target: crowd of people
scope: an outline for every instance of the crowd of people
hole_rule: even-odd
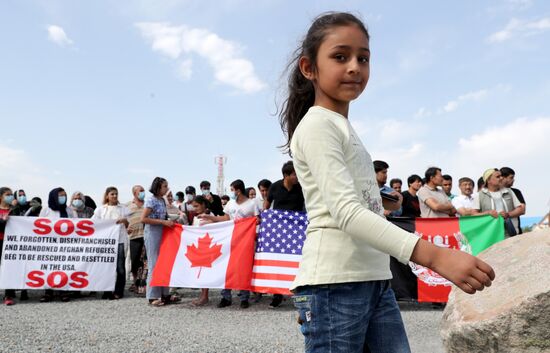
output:
[[[119,190],[114,186],[107,187],[99,207],[92,198],[79,191],[74,191],[69,199],[65,189],[58,187],[49,192],[47,204],[43,204],[41,198],[35,197],[28,201],[25,191],[21,189],[14,192],[8,187],[0,187],[0,255],[3,248],[5,228],[10,217],[86,218],[112,220],[116,221],[119,233],[115,288],[113,292],[104,292],[101,297],[105,299],[116,300],[122,298],[125,293],[127,275],[126,270],[130,269],[132,282],[128,289],[137,296],[145,296],[151,306],[164,306],[181,300],[170,288],[149,286],[151,278],[159,253],[163,227],[172,227],[176,224],[197,226],[249,217],[260,217],[261,210],[270,208],[283,210],[304,211],[304,198],[294,170],[293,164],[290,160],[282,166],[283,179],[273,183],[265,178],[257,183],[258,196],[254,187],[245,187],[244,181],[237,179],[231,183],[229,194],[220,196],[212,193],[210,181],[202,181],[199,186],[199,194],[194,186],[187,186],[184,191],[173,192],[169,187],[167,179],[159,177],[154,179],[147,193],[142,185],[136,185],[131,188],[132,200],[123,205],[119,200]],[[48,302],[58,298],[64,302],[81,296],[81,292],[69,291],[55,291],[46,289],[40,299],[41,302]],[[218,307],[223,308],[232,304],[232,291],[224,288]],[[209,303],[209,289],[202,289],[199,298],[193,301],[194,305],[200,306]],[[5,305],[15,305],[15,290],[5,289],[3,301]],[[251,295],[250,291],[239,291],[241,309],[248,308]],[[282,295],[274,295],[269,307],[277,308],[283,300]],[[21,290],[20,300],[28,300],[28,290]],[[261,294],[255,293],[253,300],[260,301]]]
[[[460,195],[452,192],[452,176],[442,173],[441,168],[431,167],[426,170],[423,178],[415,173],[407,177],[407,189],[403,190],[403,181],[398,178],[391,179],[389,185],[386,185],[389,166],[385,161],[377,160],[373,162],[377,181],[382,196],[389,195],[396,198],[394,209],[384,209],[384,215],[391,217],[421,217],[430,218],[471,216],[488,214],[495,217],[503,216],[505,224],[505,235],[509,237],[522,233],[520,216],[525,214],[526,208],[525,200],[520,190],[513,187],[515,179],[515,171],[508,167],[486,169],[477,181],[477,191],[474,192],[474,180],[469,177],[461,177],[458,181]]]
[[[258,195],[254,187],[246,187],[241,179],[231,182],[229,195],[220,196],[212,193],[210,181],[201,181],[198,195],[195,186],[187,186],[184,191],[173,192],[164,178],[154,178],[147,198],[144,186],[136,185],[131,189],[132,200],[125,204],[119,202],[119,190],[115,187],[106,188],[101,205],[97,206],[92,198],[79,191],[74,191],[69,199],[64,188],[55,188],[49,192],[47,205],[42,204],[41,198],[35,196],[28,202],[26,192],[22,189],[14,191],[7,187],[0,188],[0,252],[3,244],[3,236],[6,222],[10,216],[107,219],[115,220],[119,227],[119,243],[115,291],[102,293],[102,299],[121,299],[124,295],[127,275],[126,268],[130,269],[132,282],[129,290],[139,296],[145,296],[153,306],[161,306],[179,301],[178,297],[170,292],[170,288],[148,287],[158,255],[163,227],[171,227],[176,224],[199,226],[210,223],[249,217],[259,217],[261,210],[270,208],[305,212],[304,197],[291,160],[282,167],[283,179],[274,182],[264,179],[257,184]],[[477,181],[477,192],[474,192],[474,180],[468,177],[461,177],[458,181],[460,195],[452,192],[452,177],[436,167],[427,168],[423,177],[414,173],[408,177],[406,190],[401,179],[393,178],[387,184],[389,164],[376,159],[373,163],[381,195],[394,201],[386,204],[384,215],[388,217],[455,217],[489,214],[495,217],[501,216],[507,221],[505,229],[506,237],[522,233],[519,217],[525,213],[525,201],[520,190],[513,188],[515,171],[508,167],[487,169]],[[45,290],[40,302],[49,302],[58,296],[62,302],[80,297],[80,292]],[[221,302],[217,305],[222,308],[232,304],[232,290],[223,290]],[[199,298],[193,301],[194,305],[200,306],[209,303],[209,289],[202,289]],[[249,291],[239,291],[241,308],[249,307],[250,295]],[[7,289],[4,295],[4,305],[14,305],[15,291]],[[270,305],[277,308],[283,301],[283,296],[275,294]],[[20,300],[28,300],[28,294],[26,290],[21,290]],[[258,301],[262,294],[255,294],[254,300]]]

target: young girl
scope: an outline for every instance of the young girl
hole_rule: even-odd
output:
[[[459,251],[437,247],[387,222],[383,216],[383,203],[377,185],[372,160],[348,120],[349,103],[359,97],[368,82],[370,70],[369,34],[361,21],[350,13],[329,13],[316,18],[291,64],[287,99],[280,114],[282,130],[287,133],[286,147],[293,156],[295,170],[302,187],[310,221],[299,270],[292,288],[307,352],[411,352],[399,310],[389,283],[391,276],[388,253],[405,264],[410,260],[434,270],[450,280],[464,291],[472,294],[490,285],[495,276],[491,267],[477,258]]]
[[[209,203],[204,196],[199,195],[194,198],[192,202],[193,209],[198,217],[194,217],[194,222],[193,220],[192,226],[204,226],[202,225],[213,223],[211,220],[205,219],[200,219],[207,214],[207,210]],[[206,305],[209,301],[209,288],[202,288],[200,296],[198,299],[192,301],[192,304],[196,306],[201,306]]]

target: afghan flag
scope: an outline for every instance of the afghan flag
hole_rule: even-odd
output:
[[[246,290],[250,288],[254,256],[254,243],[256,236],[256,217],[210,224],[198,227],[177,225],[172,228],[164,227],[159,254],[152,276],[151,286],[203,288],[218,288]]]
[[[418,218],[414,219],[402,218],[394,218],[388,219],[393,223],[408,231],[413,232],[420,237],[438,246],[460,250],[470,253],[474,256],[498,242],[504,240],[504,221],[502,217],[496,218],[489,215],[482,216],[468,216],[457,218]],[[411,283],[413,277],[405,266],[392,259],[391,267],[393,276],[392,285],[395,289],[397,297],[410,296],[405,293],[412,288],[417,287],[417,298],[419,302],[447,302],[452,283],[430,269],[410,262],[410,266],[416,278],[416,283]]]

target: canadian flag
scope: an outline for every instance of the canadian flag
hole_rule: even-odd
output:
[[[206,288],[250,289],[254,256],[254,243],[256,236],[256,217],[210,224],[198,227],[176,225],[172,228],[164,227],[159,254],[152,276],[151,286]]]

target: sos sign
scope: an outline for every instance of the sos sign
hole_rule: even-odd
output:
[[[70,219],[60,219],[55,221],[55,224],[52,220],[45,218],[39,218],[34,222],[34,226],[33,233],[40,235],[48,235],[52,233],[52,232],[60,236],[68,236],[72,234],[75,234],[79,236],[85,237],[93,235],[95,231],[93,227],[94,223],[90,220],[87,219],[76,222]]]
[[[45,272],[36,270],[28,273],[27,277],[29,281],[25,283],[30,287],[37,288],[41,288],[47,283],[48,286],[55,289],[64,288],[67,284],[74,289],[82,289],[88,286],[89,282],[87,278],[88,274],[85,272],[75,272],[68,274],[62,271],[51,272],[49,275],[45,276]]]

